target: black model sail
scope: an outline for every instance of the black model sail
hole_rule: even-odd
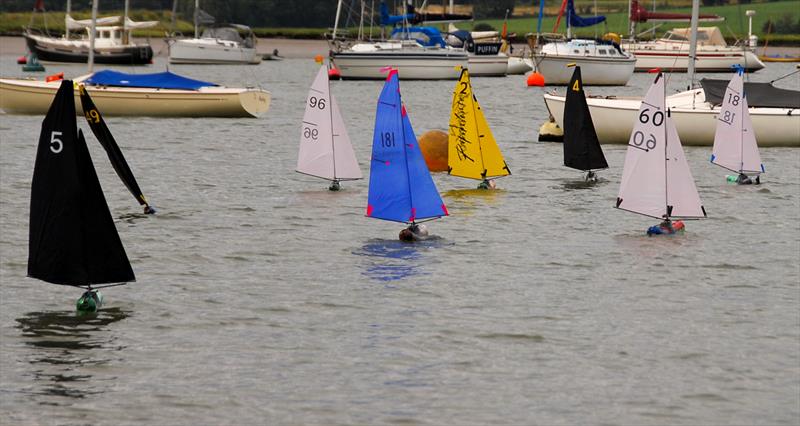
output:
[[[584,171],[608,168],[608,166],[600,145],[592,120],[585,96],[581,76],[580,67],[576,66],[568,87],[566,96],[563,122],[564,126],[563,132],[564,164],[569,167]]]
[[[109,159],[114,169],[125,185],[140,204],[145,207],[145,212],[150,213],[155,212],[149,205],[138,184],[119,147],[101,115],[84,86],[80,84],[79,88],[82,107],[90,127],[95,136],[106,151]]]
[[[28,276],[56,284],[80,286],[136,281],[108,208],[82,133],[77,129],[73,87],[72,81],[64,80],[43,122],[38,146],[31,191]]]

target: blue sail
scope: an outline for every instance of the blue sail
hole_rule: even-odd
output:
[[[368,202],[366,216],[380,219],[408,223],[448,215],[447,210],[435,186],[421,152],[400,96],[397,70],[390,70],[383,89],[379,97],[374,131]]]
[[[575,11],[574,4],[574,0],[568,0],[567,9],[568,17],[569,21],[569,25],[573,27],[586,27],[595,25],[600,23],[606,20],[606,17],[602,15],[586,18],[578,16]]]

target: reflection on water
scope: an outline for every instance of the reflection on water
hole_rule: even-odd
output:
[[[121,354],[124,346],[114,344],[116,338],[108,332],[107,326],[127,318],[129,314],[118,308],[108,308],[92,314],[79,315],[72,311],[59,311],[31,312],[16,320],[17,328],[21,329],[24,342],[35,350],[27,359],[32,368],[31,373],[34,379],[34,394],[72,398],[82,398],[92,394],[102,393],[104,389],[97,386],[98,382],[88,371],[94,366],[110,363],[109,353]],[[39,403],[51,405],[58,404],[51,399]]]
[[[588,181],[582,178],[580,179],[573,179],[562,182],[561,188],[567,191],[574,190],[581,190],[590,189],[601,186],[608,183],[608,180],[598,176],[596,181]]]
[[[364,276],[381,281],[393,281],[425,274],[421,269],[421,265],[425,263],[425,258],[422,253],[429,248],[440,246],[443,241],[440,237],[433,235],[424,241],[408,242],[397,240],[391,240],[377,239],[371,240],[359,250],[352,252],[356,255],[365,257],[365,265],[361,266],[365,268]]]

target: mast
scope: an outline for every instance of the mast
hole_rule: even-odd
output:
[[[65,39],[69,40],[70,33],[70,29],[67,21],[71,13],[71,0],[67,0],[66,6],[65,25]]]
[[[695,73],[695,65],[697,46],[697,36],[699,13],[699,0],[692,0],[691,26],[690,43],[690,49],[688,61],[687,72],[689,76],[690,85],[689,87],[690,91],[694,87]]]
[[[123,32],[122,36],[123,44],[128,44],[129,42],[128,22],[129,4],[129,0],[125,0],[124,4],[123,27]]]
[[[635,23],[632,18],[632,0],[628,0],[628,7],[629,29],[629,37],[630,41],[634,41],[635,29]]]
[[[341,8],[343,0],[339,0],[337,4],[337,8],[336,13],[334,26],[332,40],[335,40],[337,35],[338,27],[338,23],[340,16]]]
[[[90,36],[90,41],[88,61],[88,72],[93,74],[94,58],[95,43],[96,33],[96,25],[98,5],[98,0],[93,0],[92,5],[91,19]]]
[[[174,35],[175,30],[176,20],[177,6],[178,0],[173,0],[172,11],[170,27],[170,31],[171,35]]]
[[[664,182],[665,186],[665,217],[667,220],[671,216],[669,206],[669,193],[668,186],[669,188],[668,177],[668,157],[667,153],[668,151],[667,147],[669,143],[668,138],[667,124],[668,112],[666,105],[666,80],[663,85],[663,95],[659,104],[659,106],[663,106],[665,110],[664,113],[663,127],[664,135],[664,174],[665,178]],[[664,78],[662,74],[659,73],[659,78]],[[699,0],[694,0],[692,1],[696,2]]]
[[[194,21],[194,37],[195,39],[199,38],[198,24],[199,18],[199,0],[195,0],[195,7],[193,19]]]

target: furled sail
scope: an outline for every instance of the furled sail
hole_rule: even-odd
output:
[[[738,72],[734,74],[727,87],[717,119],[717,123],[713,148],[711,162],[719,166],[738,173],[757,174],[764,172],[749,112],[747,94],[744,90],[743,83],[742,71],[741,67]]]
[[[642,102],[627,148],[622,179],[616,204],[618,208],[657,218],[699,218],[706,216],[698,194],[675,127],[665,106],[665,84],[663,76],[660,72]]]
[[[460,77],[454,89],[452,102],[448,136],[448,161],[449,171],[451,175],[481,180],[495,177],[506,176],[511,174],[498,145],[494,138],[481,108],[474,94],[467,68],[462,68]]]
[[[584,93],[580,67],[576,66],[567,89],[565,103],[563,139],[564,159],[565,166],[584,171],[609,168],[598,139],[592,120],[589,108]]]
[[[322,65],[308,93],[301,133],[297,168],[298,172],[330,180],[346,180],[361,179],[362,175],[358,164],[337,103],[330,92],[327,66]]]
[[[398,74],[397,70],[390,70],[378,101],[373,141],[368,201],[366,216],[386,220],[408,223],[448,215],[447,210],[437,190],[423,157],[406,111],[400,96]]]
[[[29,242],[28,276],[52,283],[77,286],[135,281],[131,266],[121,242],[105,199],[82,133],[77,129],[73,82],[64,79],[43,122],[38,146],[31,191]]]
[[[140,188],[122,152],[99,111],[93,102],[84,85],[79,85],[81,104],[87,121],[93,133],[105,150],[112,165],[117,174],[128,189],[140,205],[144,206],[147,212],[153,212],[149,205],[147,200]]]

